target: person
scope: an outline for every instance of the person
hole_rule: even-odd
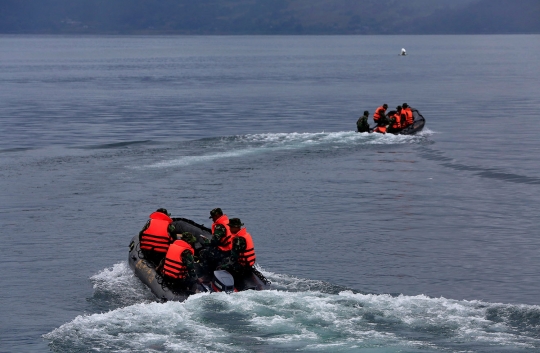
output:
[[[239,218],[231,218],[229,221],[229,225],[232,235],[232,248],[230,257],[223,262],[218,268],[223,270],[227,270],[235,279],[235,283],[238,278],[241,278],[253,272],[253,267],[256,261],[254,245],[251,235],[247,232],[246,228],[242,228],[243,224]]]
[[[165,257],[164,258],[159,267],[159,271],[163,276],[164,281],[170,289],[178,291],[191,290],[197,280],[197,276],[195,268],[194,249],[194,245],[197,241],[195,236],[189,232],[185,232],[181,234],[174,234],[172,238],[174,241],[169,247]]]
[[[174,231],[173,221],[170,217],[170,213],[164,208],[159,208],[157,211],[150,214],[149,219],[139,234],[140,247],[145,259],[151,262],[155,265],[159,264],[166,254],[171,240],[171,235]]]
[[[230,235],[230,230],[228,225],[229,221],[229,219],[227,215],[222,213],[223,212],[221,208],[215,208],[210,211],[210,217],[208,218],[212,219],[213,223],[211,229],[213,235],[214,231],[214,230],[217,224],[221,224],[221,225],[225,226],[228,235]]]
[[[377,108],[373,116],[374,123],[375,122],[378,126],[379,121],[384,122],[385,122],[386,118],[386,116],[385,114],[388,107],[388,105],[387,104],[383,104],[383,105]]]
[[[405,120],[404,127],[411,125],[414,123],[414,118],[413,113],[411,109],[408,105],[407,103],[403,103],[402,107],[403,107],[402,113],[405,114]]]
[[[402,106],[397,106],[396,108],[396,112],[392,117],[390,120],[390,130],[393,131],[399,130],[403,127],[401,123],[405,121],[405,117],[402,111]]]
[[[227,223],[227,228],[222,224],[216,224],[213,231],[213,235],[210,241],[206,244],[205,249],[202,250],[200,256],[204,265],[208,271],[214,271],[218,265],[231,255],[232,243],[230,232]]]
[[[373,132],[378,133],[386,134],[387,130],[387,126],[383,122],[379,122],[377,125],[377,126],[373,131]]]
[[[370,127],[368,122],[369,112],[370,111],[364,111],[364,115],[359,118],[356,124],[357,124],[357,132],[369,132]]]

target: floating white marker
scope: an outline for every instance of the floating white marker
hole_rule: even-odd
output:
[[[407,54],[405,48],[402,48],[401,51],[400,56],[406,56]]]

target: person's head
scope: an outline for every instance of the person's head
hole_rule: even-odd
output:
[[[403,103],[402,106],[403,109],[405,109],[409,107],[407,103]]]
[[[228,224],[231,231],[231,233],[235,234],[236,233],[240,230],[243,225],[244,225],[239,218],[231,218]]]
[[[388,105],[387,104],[383,104],[383,108],[386,109],[388,108]]]
[[[221,208],[215,208],[210,211],[210,217],[208,217],[214,221],[215,221],[223,215]]]
[[[162,208],[160,208],[155,211],[161,213],[162,213],[168,216],[171,216],[170,212],[169,214],[167,210],[168,209]]]
[[[177,234],[177,239],[182,240],[190,244],[190,245],[194,245],[197,241],[196,237],[191,233],[189,232],[185,232],[181,234]]]
[[[223,236],[226,235],[226,230],[225,226],[221,224],[217,224],[214,229],[213,235]]]
[[[369,111],[364,111],[364,116],[369,116]]]
[[[402,106],[397,106],[396,109],[399,113],[402,109]]]

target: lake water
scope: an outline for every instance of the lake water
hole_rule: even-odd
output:
[[[0,204],[2,284],[0,288],[0,352],[534,352],[540,352],[540,142],[540,35],[523,36],[142,36],[122,37],[0,36]],[[240,217],[253,237],[261,270],[274,283],[271,291],[191,296],[185,303],[158,303],[127,266],[128,243],[155,209],[166,206],[174,215],[209,225],[208,211],[219,206],[231,217]],[[391,109],[406,101],[426,117],[426,129],[415,137],[354,133],[357,117],[387,102]],[[409,55],[397,56],[403,46]]]

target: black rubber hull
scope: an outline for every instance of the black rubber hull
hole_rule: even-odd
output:
[[[200,265],[196,264],[197,273],[202,282],[197,284],[192,290],[179,292],[170,290],[163,282],[162,277],[157,272],[154,265],[145,259],[140,249],[139,235],[133,237],[130,246],[128,261],[130,267],[134,273],[152,292],[160,301],[183,301],[193,294],[203,292],[212,292],[213,273],[205,273]],[[202,243],[201,236],[209,238],[211,237],[210,229],[186,219],[180,218],[173,218],[173,223],[178,233],[184,232],[188,231],[195,235],[199,241],[195,246],[196,251],[202,248]],[[253,273],[235,284],[235,288],[239,291],[251,289],[252,290],[264,290],[271,287]]]

